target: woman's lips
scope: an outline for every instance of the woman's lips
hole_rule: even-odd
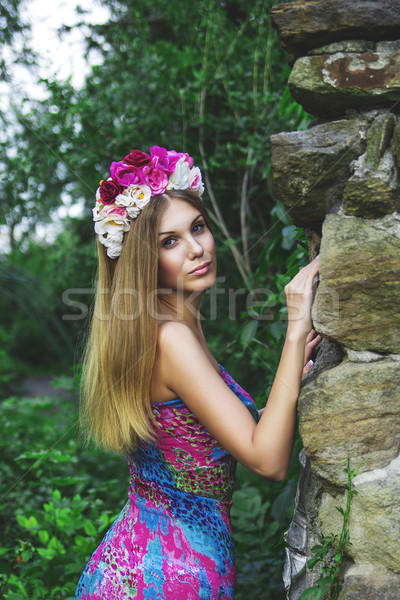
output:
[[[207,262],[197,267],[192,271],[191,270],[190,274],[198,275],[202,275],[206,273],[207,273],[211,266],[211,262]]]

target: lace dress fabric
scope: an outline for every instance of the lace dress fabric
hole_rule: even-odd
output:
[[[127,503],[84,569],[74,599],[79,600],[232,600],[236,578],[230,517],[236,462],[214,439],[180,399],[153,404],[153,411],[159,427],[156,444],[143,444],[127,459],[131,477]],[[258,414],[254,401],[221,366],[221,376],[225,382],[258,420]]]

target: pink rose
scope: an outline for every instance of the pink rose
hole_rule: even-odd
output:
[[[101,202],[105,205],[113,203],[117,195],[123,192],[123,187],[119,185],[113,181],[105,180],[101,180],[99,191]]]
[[[103,208],[98,214],[97,220],[101,220],[112,221],[119,223],[123,223],[123,222],[127,221],[127,213],[125,208],[113,205],[113,206],[108,205]]]
[[[124,157],[122,162],[126,164],[138,167],[142,167],[150,162],[151,158],[149,155],[139,150],[134,150]]]
[[[126,164],[122,162],[112,162],[110,169],[110,173],[113,180],[121,186],[126,187],[133,184],[139,185],[145,183],[142,172],[142,169],[136,166]]]
[[[169,176],[175,169],[176,164],[180,158],[180,154],[173,150],[172,151],[168,151],[164,148],[158,146],[154,146],[150,148],[151,160],[153,165],[165,171]]]
[[[167,172],[158,166],[147,165],[142,169],[142,173],[145,179],[144,183],[150,187],[152,196],[159,194],[164,193],[167,187],[168,183],[168,177]]]

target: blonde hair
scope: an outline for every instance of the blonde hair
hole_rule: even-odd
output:
[[[137,218],[131,221],[130,231],[125,235],[121,255],[117,260],[109,258],[104,247],[97,242],[99,262],[96,298],[89,337],[84,357],[80,412],[80,423],[87,441],[92,440],[106,450],[128,452],[134,450],[139,440],[150,441],[154,439],[154,417],[151,409],[150,384],[156,353],[158,326],[157,318],[159,300],[157,296],[158,278],[158,231],[161,218],[172,198],[185,200],[200,211],[209,227],[210,223],[206,210],[199,197],[188,190],[172,190],[152,198]]]

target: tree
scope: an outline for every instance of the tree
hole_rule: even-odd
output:
[[[190,4],[179,1],[145,0],[138,4],[133,0],[104,0],[112,15],[108,23],[90,26],[87,36],[87,54],[98,58],[82,88],[76,91],[69,82],[46,80],[48,96],[45,100],[24,102],[17,109],[18,125],[2,143],[0,188],[1,208],[13,251],[24,250],[37,225],[51,221],[54,211],[65,202],[84,203],[89,233],[90,215],[98,180],[108,176],[108,168],[112,160],[119,160],[134,147],[147,150],[153,143],[189,152],[202,169],[206,184],[209,206],[220,248],[219,257],[222,272],[228,273],[229,286],[249,288],[270,286],[293,246],[295,236],[285,213],[276,209],[270,172],[269,135],[275,131],[306,125],[308,118],[290,98],[286,88],[287,62],[270,24],[269,13],[272,0],[224,2],[208,0]],[[254,310],[243,338],[246,342],[253,339],[258,317]],[[231,333],[231,322],[220,322],[216,338],[224,331]],[[236,316],[247,311],[243,298],[239,298]],[[274,344],[278,344],[284,323],[278,322]],[[282,286],[273,284],[272,292],[278,299]],[[288,227],[283,239],[282,226]]]
[[[9,64],[11,52],[6,59],[6,46],[10,46],[17,34],[25,31],[30,27],[21,19],[20,12],[20,8],[21,0],[6,0],[0,4],[0,26],[1,30],[0,47],[0,80],[6,81],[10,80]],[[23,45],[22,51],[12,58],[14,62],[28,57],[29,52],[25,45]]]

